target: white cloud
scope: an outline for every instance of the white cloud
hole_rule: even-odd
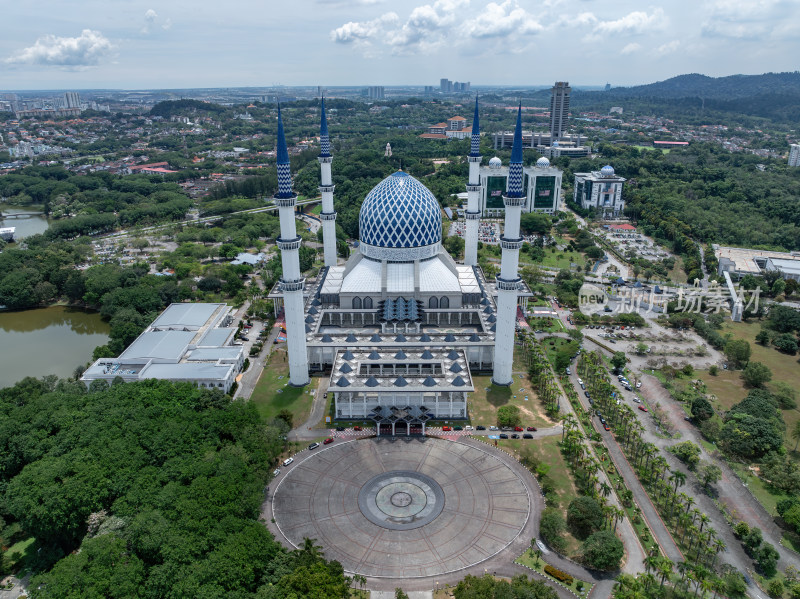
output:
[[[156,12],[152,9],[148,9],[145,13],[145,20],[149,22],[154,22],[157,18],[158,16]]]
[[[663,28],[665,17],[662,9],[658,8],[648,15],[645,11],[635,11],[618,19],[611,21],[598,21],[595,25],[592,33],[594,36],[601,37],[607,35],[632,34],[638,34],[650,30]]]
[[[317,3],[329,6],[341,7],[342,6],[369,6],[386,3],[386,0],[317,0]]]
[[[110,54],[114,47],[110,41],[101,32],[88,29],[84,29],[79,37],[60,37],[48,34],[37,39],[33,46],[20,50],[5,60],[6,64],[17,64],[76,67],[82,67],[95,66]]]
[[[399,22],[399,17],[396,13],[390,12],[370,21],[360,22],[349,22],[331,31],[330,36],[331,40],[337,43],[347,44],[357,42],[367,42],[371,39],[382,35],[386,26],[395,24]]]
[[[795,0],[718,0],[712,4],[708,17],[703,23],[701,29],[702,35],[709,37],[717,37],[741,40],[753,40],[780,37],[794,37],[795,33],[789,33],[784,25],[788,23],[796,22],[799,17],[798,11],[799,3]]]
[[[641,45],[637,43],[633,42],[628,44],[619,52],[623,55],[633,54],[641,50]]]
[[[448,30],[454,27],[460,15],[460,11],[469,4],[469,0],[438,0],[434,3],[414,8],[406,22],[399,31],[388,30],[386,42],[400,52],[416,49],[427,51],[443,43],[449,32]]]
[[[539,33],[545,28],[529,13],[511,0],[507,0],[501,4],[491,2],[486,7],[476,18],[464,24],[464,29],[467,35],[474,38],[484,38],[514,35],[527,35]]]
[[[681,42],[678,40],[673,40],[664,44],[663,44],[656,49],[656,55],[663,56],[674,53],[680,46]]]

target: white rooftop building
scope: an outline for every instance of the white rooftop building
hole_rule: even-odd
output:
[[[175,382],[189,382],[203,388],[215,388],[228,393],[244,363],[244,351],[242,346],[231,345],[237,328],[228,326],[232,323],[231,308],[224,303],[179,303],[170,305],[156,319],[118,358],[100,358],[84,372],[81,380],[88,386],[95,380],[105,380],[109,383],[118,377],[127,382],[155,379],[169,380]]]

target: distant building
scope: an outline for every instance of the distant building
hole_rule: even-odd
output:
[[[788,166],[796,167],[800,166],[800,144],[791,144],[788,162]]]
[[[78,92],[69,91],[64,94],[64,107],[69,109],[70,108],[81,108],[81,104],[80,97]]]
[[[534,167],[523,167],[523,193],[526,199],[522,208],[523,212],[541,212],[553,215],[559,208],[563,172],[558,168],[551,166],[547,158],[541,157]],[[508,167],[503,167],[500,158],[495,157],[489,160],[488,166],[482,166],[479,172],[481,189],[480,194],[480,209],[483,216],[490,217],[502,217],[505,213],[503,195],[507,189],[508,173]]]
[[[614,106],[609,109],[609,114],[623,114],[623,107],[618,106]]]
[[[385,90],[384,86],[371,86],[367,88],[367,95],[369,99],[385,99]]]
[[[766,270],[776,270],[780,272],[782,277],[800,280],[800,252],[782,252],[728,247],[713,245],[718,262],[718,275],[727,272],[735,279],[740,278],[746,275],[762,276]]]
[[[426,85],[425,87],[424,85],[424,94],[426,95],[430,95],[434,93],[434,86],[430,86]]]
[[[471,92],[471,82],[463,82],[451,81],[445,77],[440,80],[440,93],[456,93]]]
[[[119,376],[125,383],[153,379],[169,380],[175,382],[188,382],[202,388],[213,388],[228,393],[244,363],[244,351],[242,345],[232,345],[236,329],[230,326],[233,320],[230,307],[222,303],[176,303],[167,307],[145,331],[117,358],[101,358],[91,365],[80,378],[88,387],[94,380],[103,380],[110,383]]]
[[[590,155],[590,150],[589,146],[577,145],[573,143],[556,141],[550,146],[541,147],[537,149],[546,157],[549,158],[567,157],[571,158],[584,157]]]
[[[689,142],[685,141],[657,140],[653,142],[654,147],[661,148],[684,148],[688,146]]]
[[[558,140],[552,140],[551,135],[545,132],[539,132],[523,131],[522,136],[523,148],[538,148],[552,146],[554,141],[560,145],[571,146],[581,146],[589,140],[585,135],[577,134],[565,134]],[[493,144],[494,149],[498,149],[506,147],[511,147],[513,142],[513,131],[504,131],[492,134]]]
[[[430,139],[464,139],[470,137],[472,132],[472,127],[466,125],[466,119],[461,116],[454,116],[449,118],[446,122],[439,123],[428,127],[428,132],[419,137]]]
[[[796,258],[789,259],[773,258],[767,258],[764,270],[767,271],[778,271],[783,279],[787,279],[800,280],[800,259]]]
[[[623,215],[624,207],[624,201],[622,197],[623,185],[626,179],[616,175],[613,168],[609,165],[605,165],[600,171],[593,171],[589,173],[575,173],[574,192],[573,201],[585,209],[594,209],[602,219],[617,218]]]
[[[550,116],[550,132],[552,140],[560,140],[562,135],[566,134],[569,115],[570,97],[571,88],[569,86],[568,82],[556,82],[551,91]]]

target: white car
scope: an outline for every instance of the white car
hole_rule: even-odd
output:
[[[291,457],[290,457],[285,460],[284,461],[282,465],[285,467],[287,467],[295,460]]]
[[[470,431],[474,430],[472,425],[466,425],[465,428],[466,431]]]
[[[277,477],[280,474],[281,470],[279,469],[275,469],[273,472],[273,477]]]
[[[640,381],[635,384],[637,385],[635,385],[637,389],[642,387],[642,382]]]
[[[490,426],[489,429],[491,431],[495,431],[499,430],[497,426]]]
[[[577,379],[579,384],[583,384],[583,382],[581,378],[579,378]]]

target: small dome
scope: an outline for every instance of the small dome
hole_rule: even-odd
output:
[[[615,173],[614,168],[609,165],[605,165],[607,166],[602,167],[600,172],[602,177],[614,177]]]
[[[550,161],[545,157],[540,157],[537,161],[536,163],[536,167],[541,168],[549,168],[550,166]]]
[[[552,147],[559,147],[559,143],[558,140],[556,140],[552,142]]]
[[[416,259],[429,256],[406,256],[411,248],[420,248],[429,247],[431,256],[437,252],[441,237],[442,218],[439,204],[432,192],[419,181],[405,172],[399,171],[389,176],[373,188],[365,198],[359,214],[359,227],[362,253],[378,259],[388,259],[391,255],[384,249],[402,249],[407,251],[399,259]]]
[[[500,158],[496,156],[489,160],[489,168],[493,169],[497,169],[501,168],[502,164],[502,162]]]

